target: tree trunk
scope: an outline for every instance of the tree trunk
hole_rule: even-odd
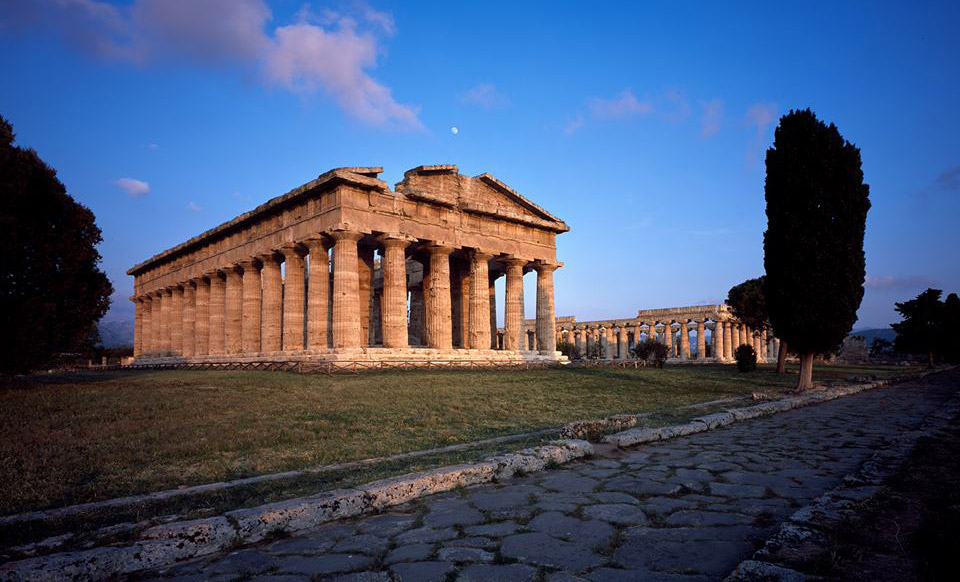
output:
[[[931,349],[931,351],[928,351],[928,366],[931,368],[935,367],[934,366],[934,353]]]
[[[785,341],[781,340],[779,344],[777,360],[776,373],[779,374],[786,374],[787,343]]]
[[[812,376],[814,359],[815,353],[806,353],[804,354],[800,354],[800,360],[801,366],[798,384],[796,390],[800,392],[811,390],[813,386]]]

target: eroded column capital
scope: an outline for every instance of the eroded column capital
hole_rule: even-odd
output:
[[[473,260],[479,261],[484,260],[488,260],[492,259],[495,255],[491,253],[478,248],[473,248],[468,250],[468,256]]]
[[[533,269],[537,271],[540,274],[548,274],[553,273],[557,269],[563,266],[563,262],[554,263],[550,263],[538,261],[533,264]]]
[[[358,231],[343,229],[336,229],[325,233],[338,243],[342,241],[357,242],[364,236],[364,233]]]
[[[399,233],[388,233],[379,234],[375,239],[386,247],[401,247],[405,248],[417,240],[416,239],[407,235]]]
[[[521,269],[531,262],[527,259],[522,258],[510,255],[507,256],[502,258],[501,257],[500,261],[509,268],[519,268]]]
[[[240,260],[234,264],[245,271],[249,269],[259,270],[260,263],[254,256],[249,258]]]
[[[254,257],[262,264],[277,262],[277,263],[281,261],[280,253],[274,250],[270,250],[259,253]]]
[[[329,237],[319,234],[308,238],[301,242],[301,244],[306,247],[310,254],[321,253],[319,252],[325,253],[333,247],[333,242]]]

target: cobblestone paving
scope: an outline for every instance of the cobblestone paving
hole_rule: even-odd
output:
[[[328,579],[345,582],[480,581],[544,580],[550,582],[611,580],[692,581],[721,580],[754,551],[796,509],[836,485],[893,436],[917,426],[956,392],[960,374],[950,372],[912,383],[877,390],[720,429],[579,462],[498,485],[494,484],[433,496],[385,514],[332,524],[295,538],[283,539],[153,573],[149,579],[168,582],[250,580],[266,582],[303,582]]]

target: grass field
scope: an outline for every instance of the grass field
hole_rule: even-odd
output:
[[[107,372],[41,377],[0,388],[0,510],[0,515],[111,498],[117,496],[386,455],[556,426],[571,421],[615,414],[670,410],[682,405],[761,391],[769,393],[793,387],[796,375],[778,376],[765,366],[753,374],[739,374],[732,366],[686,366],[661,369],[550,369],[519,371],[409,371],[330,376],[269,372],[166,371],[154,372]],[[817,366],[815,379],[828,382],[856,374],[890,375],[897,370]]]

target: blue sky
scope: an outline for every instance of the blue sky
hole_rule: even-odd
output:
[[[55,168],[71,194],[94,211],[103,233],[103,265],[118,291],[111,317],[128,317],[132,280],[124,272],[134,264],[337,166],[382,165],[391,185],[416,165],[454,163],[471,176],[488,171],[568,222],[572,231],[558,237],[557,313],[585,319],[630,316],[638,309],[721,301],[732,285],[763,273],[763,157],[780,114],[808,106],[860,148],[873,205],[866,224],[867,288],[856,328],[884,326],[898,319],[892,305],[931,286],[960,292],[960,262],[952,256],[960,246],[960,109],[960,5],[954,2],[529,2],[426,3],[227,0],[144,0],[110,3],[93,0],[7,0],[0,9],[0,113],[13,123],[20,145],[32,147]],[[533,314],[531,279],[527,315]]]

